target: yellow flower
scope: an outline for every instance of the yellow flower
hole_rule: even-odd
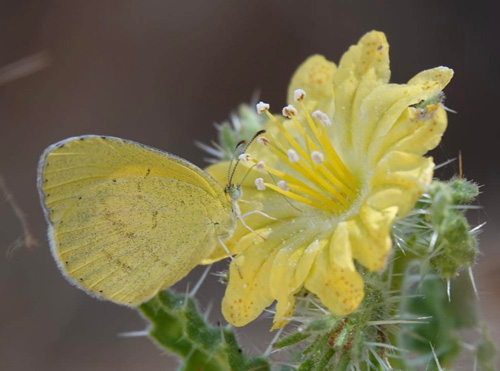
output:
[[[254,144],[236,174],[235,179],[240,180],[249,172],[242,185],[243,193],[240,205],[246,226],[240,223],[227,245],[236,256],[230,267],[229,282],[221,309],[227,321],[237,326],[243,326],[257,317],[276,300],[276,311],[273,328],[283,327],[294,313],[295,295],[303,287],[315,294],[330,311],[337,315],[346,315],[357,309],[364,296],[363,279],[356,269],[355,262],[371,271],[381,270],[387,261],[392,245],[390,230],[394,221],[408,213],[431,180],[434,165],[432,158],[422,157],[426,152],[437,146],[447,125],[446,111],[441,103],[427,104],[423,109],[414,106],[438,96],[454,74],[451,69],[440,67],[419,73],[406,84],[389,84],[390,71],[387,41],[383,33],[373,31],[367,34],[344,54],[338,66],[319,55],[312,56],[299,67],[291,81],[288,93],[288,106],[283,109],[283,119],[270,115],[267,104],[260,103],[257,109],[268,116],[267,133]],[[223,185],[227,180],[227,163],[218,163],[207,170]],[[225,257],[224,251],[219,248],[205,264]]]

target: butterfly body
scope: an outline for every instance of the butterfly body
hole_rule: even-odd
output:
[[[49,229],[48,233],[53,255],[64,275],[74,284],[92,295],[126,305],[138,305],[155,295],[158,291],[175,283],[210,255],[221,239],[229,238],[233,233],[238,215],[237,202],[212,177],[196,166],[176,156],[130,141],[117,138],[90,135],[66,139],[47,148],[40,160],[38,171],[38,186]]]

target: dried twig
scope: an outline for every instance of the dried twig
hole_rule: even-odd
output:
[[[49,65],[51,61],[48,52],[43,51],[38,53],[37,53],[19,60],[3,67],[0,67],[0,86],[1,86],[18,79],[37,72],[45,68]]]
[[[37,241],[31,233],[26,215],[23,211],[18,205],[13,195],[9,190],[6,184],[4,177],[0,173],[0,189],[3,191],[5,199],[10,205],[21,224],[23,232],[23,235],[17,239],[7,248],[6,253],[6,258],[10,260],[13,258],[15,252],[23,246],[33,251],[38,245]]]

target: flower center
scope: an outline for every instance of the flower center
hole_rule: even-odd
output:
[[[359,194],[359,181],[349,170],[336,152],[328,135],[328,128],[331,124],[330,120],[326,114],[318,110],[310,114],[303,101],[305,97],[305,92],[299,88],[294,95],[302,110],[301,121],[297,118],[297,110],[291,104],[283,109],[283,115],[290,120],[290,125],[298,131],[295,138],[276,117],[269,112],[270,105],[260,102],[257,106],[257,112],[266,114],[282,135],[284,139],[281,143],[270,134],[271,140],[261,136],[258,141],[266,145],[274,155],[280,159],[283,166],[281,170],[268,166],[263,162],[250,157],[248,160],[253,162],[258,170],[266,171],[273,177],[281,179],[273,184],[264,182],[262,178],[256,179],[256,185],[259,190],[263,190],[267,187],[281,194],[290,199],[336,214],[344,213],[349,209]]]

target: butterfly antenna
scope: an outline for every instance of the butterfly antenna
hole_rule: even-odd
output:
[[[227,177],[228,181],[228,186],[232,185],[231,184],[232,178],[232,173],[231,171],[233,162],[237,152],[240,147],[246,144],[246,142],[247,141],[243,140],[239,142],[238,142],[235,148],[231,157],[230,164],[229,164]],[[235,168],[237,164],[238,163],[236,163]]]
[[[240,182],[240,184],[243,184],[247,177],[250,173],[257,165],[258,164],[255,164],[253,165],[249,168],[244,176]]]
[[[236,148],[238,148],[240,144],[246,144],[242,152],[242,154],[246,152],[249,147],[255,140],[258,136],[263,134],[266,133],[266,130],[260,130],[253,136],[251,140],[246,143],[245,141],[241,141],[237,146]],[[240,159],[238,158],[231,172],[230,169],[229,168],[228,175],[230,171],[230,174],[228,178],[228,185],[232,185],[232,180],[238,165],[240,161]]]

